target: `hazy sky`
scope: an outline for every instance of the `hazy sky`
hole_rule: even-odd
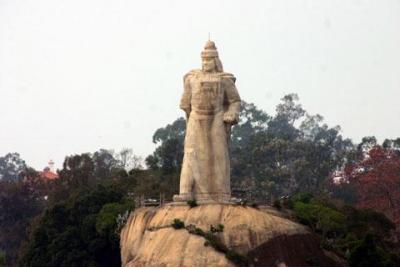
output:
[[[183,115],[178,106],[182,88],[182,77],[188,70],[200,67],[200,54],[209,32],[217,45],[225,70],[234,74],[241,97],[272,114],[281,97],[287,93],[297,93],[305,109],[311,113],[320,113],[330,126],[340,125],[344,136],[359,142],[362,136],[375,135],[380,139],[400,137],[400,0],[310,1],[236,1],[232,0],[220,1],[152,1],[48,0],[38,1],[0,0],[0,156],[10,152],[19,152],[29,165],[41,170],[51,158],[59,168],[65,155],[95,151],[101,148],[111,149],[132,148],[136,154],[145,156],[155,150],[150,138],[155,130]]]

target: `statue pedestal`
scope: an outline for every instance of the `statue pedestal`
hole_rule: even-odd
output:
[[[199,204],[206,203],[230,203],[231,195],[227,193],[197,193],[191,194],[187,193],[189,194],[184,194],[174,195],[173,197],[173,201],[176,202],[183,202],[185,203],[190,200],[197,200],[195,201]]]
[[[141,267],[145,266],[158,267],[169,267],[182,266],[205,267],[211,266],[224,267],[232,267],[239,266],[234,262],[230,261],[224,254],[209,245],[205,245],[206,241],[204,237],[192,233],[187,229],[174,229],[171,225],[175,219],[179,219],[188,227],[193,226],[201,229],[205,232],[210,231],[210,225],[217,226],[221,223],[224,227],[223,232],[214,234],[226,247],[247,257],[253,267],[274,266],[309,266],[307,260],[311,255],[320,266],[334,267],[347,266],[342,262],[337,262],[335,258],[330,258],[320,247],[319,240],[303,226],[279,216],[279,211],[269,212],[270,208],[265,210],[237,205],[216,204],[202,205],[190,207],[179,202],[183,205],[166,205],[159,207],[148,207],[136,209],[130,216],[126,224],[121,231],[121,259],[123,267]]]

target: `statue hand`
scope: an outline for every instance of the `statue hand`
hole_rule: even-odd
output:
[[[237,119],[235,115],[228,112],[226,112],[225,114],[224,112],[223,120],[225,123],[230,124],[235,124],[237,121]]]

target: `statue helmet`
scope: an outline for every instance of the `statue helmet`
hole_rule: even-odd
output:
[[[223,72],[223,68],[222,63],[219,58],[218,52],[214,42],[209,40],[210,41],[207,41],[204,47],[204,49],[201,53],[201,58],[214,58],[216,66],[218,72]]]

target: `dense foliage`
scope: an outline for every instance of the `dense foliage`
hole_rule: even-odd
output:
[[[270,116],[252,104],[243,101],[239,124],[232,128],[231,151],[232,183],[233,187],[245,189],[250,197],[261,202],[271,202],[276,198],[285,195],[290,195],[299,191],[316,192],[323,190],[324,181],[329,177],[330,173],[355,157],[355,147],[349,139],[344,139],[339,133],[340,129],[338,126],[331,128],[324,123],[321,115],[309,115],[298,102],[298,97],[293,93],[282,98],[282,102],[276,107],[276,116]],[[153,141],[158,145],[154,153],[145,160],[150,169],[160,169],[165,173],[175,173],[177,179],[182,161],[185,126],[185,121],[182,117],[171,124],[157,130],[153,137]]]
[[[87,153],[79,155],[67,156],[61,170],[59,170],[60,179],[48,180],[41,178],[38,172],[26,166],[20,169],[14,169],[18,174],[19,179],[0,179],[0,248],[6,266],[14,266],[16,263],[20,247],[23,242],[27,240],[29,236],[27,232],[28,228],[34,229],[39,226],[38,220],[43,212],[68,201],[71,195],[76,195],[77,190],[82,193],[84,188],[87,190],[96,188],[97,184],[111,182],[113,179],[125,185],[118,189],[118,194],[122,194],[125,198],[132,186],[135,182],[133,177],[128,175],[119,160],[119,154],[114,155],[111,151],[101,150],[91,154]],[[129,159],[136,160],[124,151],[126,165],[130,164]],[[100,217],[109,213],[113,206],[109,207],[101,212]],[[106,219],[115,221],[117,215],[115,214]],[[4,173],[11,173],[8,167]],[[99,231],[105,227],[98,225]],[[24,162],[21,158],[16,162]],[[3,158],[10,158],[9,155]],[[21,166],[13,164],[19,168]],[[138,166],[136,163],[132,166]],[[4,174],[3,177],[9,177]],[[129,202],[133,203],[133,199]]]
[[[0,250],[0,266],[5,266],[6,262],[6,258],[5,253],[3,250]]]
[[[42,211],[45,204],[44,201],[31,191],[31,189],[28,184],[21,181],[0,181],[0,250],[2,253],[3,257],[7,259],[7,266],[11,262],[15,262],[17,258],[18,249],[22,241],[27,238],[26,231],[31,219]]]
[[[400,139],[386,140],[380,146],[374,137],[366,137],[357,145],[342,137],[338,126],[330,127],[323,122],[322,116],[309,114],[300,104],[297,95],[291,94],[283,97],[274,115],[269,115],[252,104],[243,101],[239,124],[233,127],[230,149],[232,186],[234,195],[244,199],[242,203],[267,203],[288,212],[298,221],[307,225],[321,237],[323,247],[335,251],[348,259],[351,266],[390,266],[398,265],[399,245],[394,222],[399,228],[400,172]],[[118,266],[120,262],[118,232],[135,200],[172,199],[173,194],[178,193],[186,123],[182,117],[157,130],[153,136],[153,141],[157,146],[154,152],[145,159],[147,170],[141,167],[141,160],[129,149],[124,149],[117,153],[103,149],[95,152],[67,156],[56,180],[43,180],[37,171],[27,166],[17,153],[10,153],[0,158],[0,265],[15,266],[19,254],[20,266]],[[337,183],[332,182],[335,175],[342,179]]]
[[[26,168],[27,167],[25,161],[21,159],[20,155],[17,153],[9,153],[4,156],[0,158],[0,180],[7,181],[16,181],[21,179],[22,178],[21,174]]]
[[[20,262],[20,266],[40,267],[51,266],[120,266],[119,237],[118,226],[116,218],[132,208],[132,201],[126,200],[122,192],[118,187],[110,186],[105,187],[100,185],[93,189],[85,189],[77,191],[65,202],[58,203],[44,213],[42,218],[36,222],[37,224],[32,233],[32,237],[28,245],[24,256]]]
[[[298,221],[310,227],[313,231],[321,236],[322,242],[322,246],[326,249],[335,251],[349,260],[351,266],[398,266],[400,263],[400,258],[398,254],[398,247],[393,239],[395,224],[382,214],[371,210],[357,209],[348,205],[338,207],[327,199],[317,198],[307,192],[295,195],[289,199],[282,202],[283,206],[293,211],[293,214]]]

